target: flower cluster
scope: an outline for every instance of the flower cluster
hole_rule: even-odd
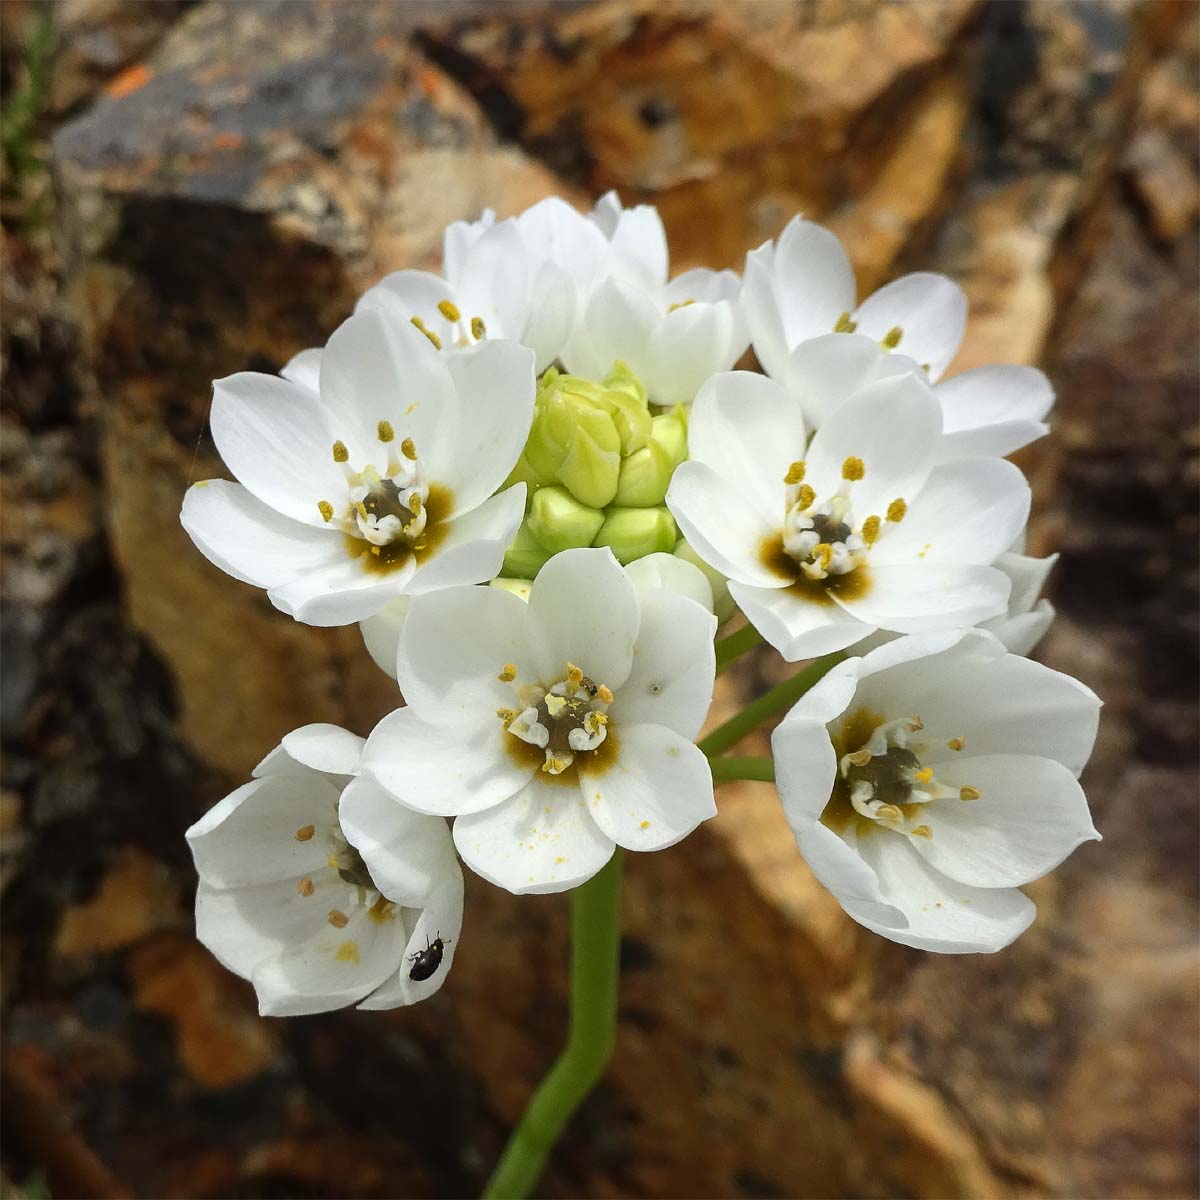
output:
[[[774,731],[775,780],[801,855],[855,921],[898,942],[948,953],[999,949],[1029,925],[1034,907],[1019,890],[1095,834],[1077,779],[1095,740],[1099,702],[1085,687],[1026,658],[1054,616],[1040,592],[1053,560],[1023,555],[1030,488],[1006,455],[1044,434],[1054,394],[1042,373],[1025,366],[984,367],[943,379],[965,331],[967,302],[956,284],[937,274],[908,274],[859,303],[847,253],[827,230],[800,218],[746,258],[745,275],[694,269],[670,279],[665,231],[653,207],[624,208],[610,193],[586,216],[553,197],[510,219],[455,223],[445,230],[443,274],[401,269],[371,288],[324,348],[302,351],[275,376],[244,372],[215,382],[210,429],[234,481],[206,480],[188,490],[180,519],[201,553],[296,620],[315,625],[359,624],[368,650],[406,700],[365,738],[327,725],[297,729],[188,833],[199,876],[198,935],[229,968],[253,982],[265,1014],[410,1004],[442,986],[462,934],[463,863],[511,893],[556,892],[586,883],[616,852],[666,849],[716,813],[711,758],[695,743],[710,708],[718,659],[764,639],[788,662],[828,655],[821,678]],[[751,628],[715,644],[717,629],[739,609]],[[733,369],[751,347],[762,372]]]

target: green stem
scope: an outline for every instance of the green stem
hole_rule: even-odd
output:
[[[810,689],[834,666],[846,657],[843,652],[836,652],[814,661],[796,674],[748,704],[745,708],[709,734],[698,743],[700,749],[711,759],[736,745],[742,738],[776,713],[790,706]]]
[[[753,626],[747,625],[746,627],[717,641],[715,646],[717,670],[718,675],[728,668],[736,659],[762,642],[762,636]]]
[[[748,780],[774,782],[775,778],[774,762],[771,757],[715,757],[709,761],[715,783],[733,780]]]
[[[619,971],[621,848],[617,848],[611,860],[597,875],[572,891],[572,968],[569,1035],[564,1050],[536,1090],[510,1139],[484,1193],[485,1200],[517,1200],[528,1195],[541,1175],[547,1159],[568,1120],[602,1075],[614,1049]]]

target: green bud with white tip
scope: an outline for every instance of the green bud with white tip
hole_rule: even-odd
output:
[[[657,506],[663,503],[674,470],[687,457],[687,439],[685,423],[680,415],[669,413],[652,418],[651,435],[648,444],[622,460],[614,504],[621,507],[644,507]]]
[[[565,549],[590,546],[604,522],[604,512],[581,503],[564,486],[542,487],[532,497],[526,522],[528,528],[546,550],[555,553]]]
[[[622,566],[651,553],[671,552],[679,535],[674,521],[666,507],[659,506],[636,508],[612,508],[607,511],[603,525],[593,542],[594,546],[608,546]]]
[[[507,591],[515,595],[520,599],[527,602],[533,585],[533,580],[524,578],[511,578],[502,576],[490,581],[489,586],[498,590]]]

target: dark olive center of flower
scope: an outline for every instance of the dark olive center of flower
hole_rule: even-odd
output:
[[[818,536],[820,543],[831,545],[840,542],[844,543],[851,535],[852,530],[843,520],[835,520],[828,514],[818,514],[813,517],[813,530]]]
[[[374,485],[362,502],[363,506],[367,512],[381,519],[387,516],[396,516],[403,524],[412,521],[414,514],[408,506],[401,503],[399,497],[399,490],[391,479],[382,479]]]
[[[911,781],[913,773],[920,769],[920,761],[912,751],[896,746],[890,746],[883,756],[874,756],[863,766],[848,764],[843,772],[852,792],[856,782],[867,782],[873,789],[873,798],[884,804],[900,806],[910,802],[913,790]]]
[[[349,884],[374,890],[375,885],[363,859],[355,847],[348,844],[337,854],[338,873],[342,880]]]
[[[580,696],[555,704],[563,698],[549,695],[537,704],[538,722],[549,731],[548,749],[557,753],[571,752],[569,736],[573,730],[585,728],[586,719],[592,711],[590,699]],[[596,689],[595,685],[585,678],[584,685],[594,694]],[[547,699],[554,705],[556,712],[552,715]]]

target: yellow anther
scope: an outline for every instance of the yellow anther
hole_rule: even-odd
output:
[[[393,441],[395,436],[394,428],[390,422],[386,420],[379,420],[377,427],[377,432],[378,440],[382,443],[389,443]]]
[[[891,821],[900,821],[903,817],[903,812],[898,806],[890,804],[882,804],[876,811],[875,815],[881,819]]]
[[[644,829],[650,828],[651,824],[650,820],[644,820],[639,823],[639,828]]]
[[[417,457],[417,453],[414,441],[411,437],[405,437],[401,443],[401,451],[403,455],[411,461],[416,461]]]
[[[811,558],[819,563],[822,569],[827,569],[831,562],[833,554],[833,550],[831,545],[827,543],[820,543],[811,550]]]
[[[337,928],[344,928],[348,924],[349,918],[345,913],[337,909],[331,909],[328,914],[328,923]]]
[[[609,718],[607,714],[596,712],[592,712],[589,719],[597,726],[604,727],[609,723]]]
[[[294,835],[296,840],[303,842],[310,840],[315,835],[315,826],[310,824],[299,828]]]
[[[485,323],[481,317],[476,316],[471,319],[470,325],[472,336],[476,341],[483,340],[486,336],[486,327]]]
[[[813,488],[807,484],[801,484],[797,494],[796,505],[802,511],[809,509],[816,502],[816,494]]]
[[[438,335],[427,328],[421,317],[413,315],[410,319],[411,323],[438,349],[442,349],[442,344]]]
[[[607,704],[611,704],[614,698],[613,692],[607,685],[599,684],[597,695],[601,702]]]
[[[925,767],[914,772],[914,778],[918,783],[927,784],[933,779],[933,770],[929,767]]]
[[[955,737],[948,740],[947,747],[955,752],[962,751],[965,745],[965,739],[961,737]]]
[[[549,715],[553,718],[557,718],[566,708],[568,703],[566,697],[551,693],[546,695],[543,702]]]
[[[872,515],[865,520],[861,529],[861,536],[865,544],[869,546],[875,543],[879,535],[881,524],[881,518],[876,515]]]
[[[786,485],[793,485],[802,482],[805,476],[806,468],[806,462],[799,460],[791,463],[785,476],[784,481]]]
[[[513,708],[501,707],[496,710],[496,716],[500,718],[504,724],[506,730],[518,714]]]
[[[334,514],[334,509],[331,503],[325,499],[318,502],[317,507],[323,519],[327,523],[331,521]]]
[[[365,520],[369,519],[369,514],[364,502],[358,501],[354,506],[359,515]]]
[[[911,732],[918,732],[924,730],[924,724],[922,719],[918,716],[911,717],[909,728]]]
[[[582,669],[568,661],[567,668],[567,680],[573,688],[577,688],[581,686],[583,678],[583,673]]]
[[[541,770],[546,773],[561,773],[570,764],[568,759],[556,757],[550,757],[545,760],[542,765]]]
[[[437,307],[440,313],[449,321],[453,323],[459,321],[461,317],[460,310],[448,299],[440,302]]]
[[[311,878],[305,877],[298,882],[297,887],[298,893],[303,896],[311,896],[315,890],[315,886]]]
[[[900,342],[903,334],[901,327],[897,326],[891,328],[885,335],[881,342],[883,348],[890,350],[895,348]]]
[[[897,498],[890,503],[887,510],[886,515],[887,520],[892,523],[900,523],[904,518],[907,511],[907,503],[901,498]]]
[[[920,837],[926,839],[932,839],[932,831],[929,825],[923,824],[913,828],[909,831],[912,836]]]
[[[982,794],[980,790],[971,786],[965,786],[960,789],[959,795],[961,800],[966,801],[972,801],[981,798]]]
[[[871,751],[865,747],[846,756],[848,761],[853,765],[859,767],[864,767],[870,763],[872,756]]]
[[[409,497],[408,502],[408,506],[414,517],[419,516],[422,509],[422,501],[420,493],[414,491]]]
[[[348,940],[340,945],[335,956],[338,961],[347,962],[358,965],[360,961],[360,957],[357,943],[353,940]]]
[[[370,553],[375,557],[380,557],[382,553],[382,547],[372,544],[370,548]]]
[[[332,451],[333,460],[338,463],[344,463],[348,461],[349,453],[346,446],[341,440],[333,442]]]
[[[503,667],[497,678],[503,682],[512,682],[517,676],[517,668],[515,664],[511,663],[507,663]]]
[[[685,308],[696,303],[692,297],[681,302],[677,302],[670,305],[668,309],[668,314],[679,309]]]
[[[843,333],[852,333],[856,331],[857,327],[857,323],[852,320],[849,312],[844,312],[839,315],[834,327],[834,332]]]
[[[855,456],[848,456],[842,464],[842,479],[853,482],[863,479],[865,473],[865,466],[862,459]]]
[[[338,853],[331,853],[327,859],[326,865],[331,869],[336,870],[340,870],[342,865]]]
[[[378,924],[393,919],[395,911],[395,904],[380,894],[368,911],[368,916]]]

